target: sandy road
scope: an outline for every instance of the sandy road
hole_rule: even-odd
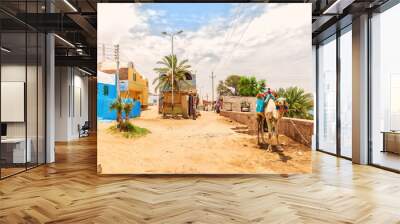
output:
[[[311,153],[310,149],[283,136],[281,138],[285,145],[281,151],[267,152],[257,147],[256,137],[237,132],[244,126],[227,119],[212,112],[202,112],[202,116],[196,120],[182,119],[178,120],[172,119],[163,119],[157,113],[156,106],[143,112],[141,117],[131,120],[136,125],[149,129],[151,133],[144,137],[133,139],[127,139],[121,136],[110,134],[106,130],[110,123],[98,122],[98,163],[101,167],[101,174],[146,174],[150,173],[163,174],[191,174],[195,173],[214,174],[276,173],[304,173],[311,172]]]

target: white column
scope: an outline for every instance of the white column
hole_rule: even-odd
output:
[[[352,159],[354,163],[361,164],[368,164],[368,15],[365,14],[353,20],[352,29],[352,76],[352,92],[353,96],[352,105]]]
[[[51,163],[55,161],[55,147],[54,143],[55,129],[55,49],[54,34],[47,34],[46,39],[46,61],[47,65],[46,70],[46,147],[46,163]]]

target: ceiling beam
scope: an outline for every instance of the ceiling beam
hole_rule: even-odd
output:
[[[58,66],[63,66],[82,67],[87,67],[93,70],[96,70],[97,61],[96,57],[86,56],[55,56],[55,65]]]
[[[345,9],[355,1],[356,0],[336,0],[326,8],[323,12],[323,14],[342,14],[344,10]]]
[[[61,13],[19,13],[16,17],[20,20],[27,24],[28,24],[32,27],[36,28],[38,30],[45,32],[52,32],[75,31],[79,31],[83,29],[78,25],[66,15]]]
[[[87,33],[90,38],[95,39],[97,36],[97,32],[96,28],[91,25],[87,20],[87,19],[80,14],[78,13],[70,13],[72,14],[67,14],[68,17],[78,25]]]

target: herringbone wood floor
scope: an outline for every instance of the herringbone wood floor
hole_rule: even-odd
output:
[[[320,153],[315,153],[313,163],[314,173],[307,175],[201,176],[98,176],[96,172],[96,138],[88,138],[82,141],[57,145],[57,160],[55,164],[40,167],[10,178],[0,181],[0,223],[173,223],[382,223],[400,223],[400,175],[371,167],[353,165],[348,161]]]

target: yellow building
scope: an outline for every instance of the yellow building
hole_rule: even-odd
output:
[[[148,80],[141,75],[135,68],[132,62],[131,61],[128,65],[128,85],[129,97],[134,99],[140,101],[143,108],[147,108],[148,107],[149,87]]]
[[[130,62],[127,67],[120,67],[119,72],[119,80],[122,82],[128,82],[128,86],[127,91],[121,91],[121,97],[128,97],[141,102],[142,108],[148,108],[149,88],[148,80],[135,69],[134,64]],[[115,74],[116,70],[114,66],[107,67],[103,66],[101,70],[106,73]]]

